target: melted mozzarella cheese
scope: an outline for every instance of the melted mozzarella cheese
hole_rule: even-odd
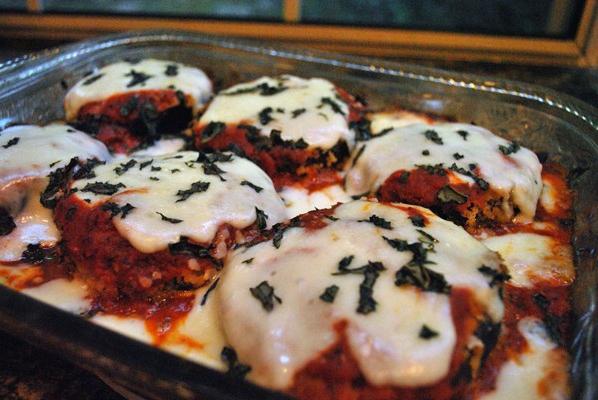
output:
[[[63,279],[56,279],[38,286],[22,290],[21,292],[43,302],[66,311],[76,314],[80,314],[90,309],[90,301],[87,297],[87,287],[85,283],[75,279],[71,280]]]
[[[312,148],[329,149],[340,140],[344,140],[351,146],[355,136],[348,126],[349,107],[338,95],[334,85],[328,81],[320,78],[304,79],[287,74],[276,78],[263,77],[253,81],[234,86],[220,93],[214,98],[201,118],[199,124],[203,126],[211,122],[223,122],[229,124],[250,124],[259,128],[262,135],[269,135],[272,129],[280,130],[282,139],[296,141],[302,138]],[[262,95],[259,91],[260,85],[285,88],[275,94]],[[269,118],[262,119],[259,114],[270,108]],[[339,110],[335,111],[327,101],[335,103]]]
[[[223,327],[227,337],[242,361],[252,366],[250,378],[259,384],[278,389],[289,388],[297,372],[338,340],[334,325],[340,321],[347,321],[346,335],[352,353],[368,381],[375,385],[420,386],[433,384],[447,375],[456,341],[456,334],[452,319],[449,295],[422,291],[412,286],[396,286],[394,282],[396,272],[412,259],[412,252],[400,252],[391,247],[381,236],[415,242],[425,239],[408,218],[408,213],[396,207],[365,201],[356,201],[338,206],[332,215],[339,219],[320,229],[289,228],[285,231],[278,250],[270,240],[248,248],[240,248],[228,256],[217,293],[219,297]],[[426,266],[443,275],[451,286],[469,288],[487,313],[497,322],[502,318],[502,304],[496,288],[490,288],[488,279],[477,270],[482,265],[500,269],[499,257],[454,224],[440,219],[426,209],[403,205],[414,208],[429,220],[428,226],[421,229],[438,240],[427,256],[432,262]],[[334,275],[341,259],[350,255],[355,256],[349,268],[361,267],[371,261],[381,261],[385,267],[374,284],[373,297],[378,303],[375,311],[368,314],[356,313],[363,274]],[[281,301],[275,303],[272,312],[266,312],[260,303],[249,291],[266,280]],[[333,303],[324,302],[319,297],[329,285],[337,285],[339,289]],[[367,222],[359,222],[374,215],[391,222],[393,229],[383,229]],[[440,334],[427,341],[418,336],[424,324]]]
[[[370,128],[372,133],[377,134],[384,130],[397,128],[416,123],[430,124],[434,123],[433,119],[424,114],[403,110],[395,110],[393,111],[387,111],[372,113],[368,114],[368,118],[371,122]]]
[[[40,244],[44,246],[51,247],[60,240],[60,233],[53,221],[53,211],[42,206],[40,202],[40,196],[48,183],[48,178],[39,178],[14,182],[10,187],[0,192],[0,206],[6,208],[13,217],[16,227],[10,234],[0,237],[0,262],[14,262],[20,259],[28,244]]]
[[[287,187],[283,187],[279,194],[283,201],[287,210],[288,217],[292,218],[301,214],[317,209],[324,209],[329,208],[338,203],[346,203],[352,199],[348,196],[341,185],[332,185],[320,190],[313,191],[311,192],[304,188],[292,186]]]
[[[151,333],[147,330],[145,322],[142,318],[134,317],[126,317],[101,313],[94,316],[91,320],[104,327],[145,343],[151,344],[192,361],[217,369],[224,370],[225,366],[220,357],[222,349],[227,344],[221,328],[216,300],[212,293],[207,297],[204,305],[200,304],[209,286],[205,286],[196,291],[196,297],[194,305],[182,322],[176,324],[163,340],[156,342]]]
[[[212,85],[209,79],[202,70],[171,61],[151,59],[145,59],[138,62],[132,63],[123,61],[105,66],[96,71],[90,76],[84,78],[68,91],[64,100],[65,105],[66,119],[70,121],[76,118],[81,107],[88,103],[105,100],[113,95],[144,90],[180,90],[186,95],[191,96],[194,101],[194,110],[196,111],[208,101],[212,94]],[[136,84],[134,79],[134,73],[146,75],[150,78]]]
[[[453,163],[467,171],[470,163],[475,163],[479,168],[480,176],[489,183],[490,187],[503,197],[503,210],[508,217],[514,215],[513,207],[516,206],[521,212],[519,218],[526,221],[531,220],[535,214],[537,204],[542,190],[541,165],[533,152],[524,147],[506,156],[499,150],[499,146],[509,147],[510,143],[485,129],[474,125],[451,123],[433,125],[413,124],[395,129],[380,137],[367,141],[365,149],[353,168],[348,171],[346,182],[347,191],[352,195],[377,190],[392,173],[399,170],[413,170],[418,165],[431,165],[442,164],[448,169]],[[424,133],[429,130],[434,130],[442,141],[441,145],[427,138]],[[465,182],[472,184],[472,178],[456,173]],[[467,131],[466,141],[458,132]],[[464,157],[455,160],[454,153],[458,153]],[[429,155],[422,155],[423,150],[429,150]]]
[[[96,205],[109,200],[121,206],[128,204],[135,207],[125,218],[117,217],[112,220],[119,233],[141,252],[151,253],[166,249],[168,244],[178,242],[183,235],[199,243],[210,243],[221,225],[229,224],[240,230],[256,222],[257,207],[267,215],[267,227],[287,219],[283,202],[276,193],[271,180],[259,167],[247,160],[231,155],[230,161],[213,163],[224,172],[220,176],[205,174],[203,164],[196,162],[199,152],[180,152],[175,154],[151,158],[145,157],[136,158],[123,157],[105,165],[97,166],[94,170],[96,177],[74,181],[73,185],[78,191],[75,195]],[[111,196],[86,191],[85,187],[96,182],[123,185]],[[185,199],[178,193],[191,190],[193,184],[210,184],[204,191],[196,190]],[[132,159],[137,163],[119,176],[116,171]],[[241,184],[244,180],[262,188],[259,192],[246,184]],[[141,162],[152,162],[142,168]]]
[[[544,281],[558,282],[564,285],[572,283],[575,276],[571,246],[562,244],[550,236],[545,236],[533,233],[516,233],[488,238],[482,241],[486,246],[500,254],[503,259],[511,277],[510,283],[521,287],[533,287],[536,283]]]
[[[518,329],[526,340],[528,347],[526,351],[515,359],[506,362],[501,368],[496,381],[496,390],[481,396],[479,400],[565,400],[569,398],[567,369],[568,358],[564,349],[560,348],[550,339],[542,322],[533,318],[525,318],[519,322]]]
[[[196,291],[196,299],[193,308],[185,318],[185,320],[170,333],[167,339],[160,347],[166,350],[191,360],[213,368],[224,370],[225,366],[221,358],[221,354],[223,347],[227,345],[221,324],[217,299],[213,292],[207,295],[204,305],[201,304],[208,288],[208,284],[202,288]]]
[[[0,190],[13,181],[33,177],[44,177],[54,170],[65,166],[73,157],[77,157],[81,160],[96,158],[102,160],[110,159],[110,154],[103,144],[84,133],[76,130],[67,125],[59,124],[53,124],[43,127],[28,125],[16,126],[8,128],[0,133]],[[16,144],[7,146],[9,142],[17,140]]]
[[[136,157],[149,157],[160,156],[168,154],[175,153],[183,149],[185,145],[185,141],[181,138],[172,138],[170,139],[161,139],[156,141],[150,146],[141,150],[136,151],[131,154],[131,156]]]

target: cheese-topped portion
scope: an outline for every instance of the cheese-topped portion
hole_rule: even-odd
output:
[[[268,136],[272,130],[280,130],[282,139],[296,141],[303,140],[312,148],[330,149],[340,140],[344,140],[350,147],[354,140],[354,135],[348,126],[349,107],[340,97],[334,85],[329,81],[318,78],[305,79],[289,75],[283,75],[278,77],[262,77],[253,81],[236,85],[221,92],[214,98],[199,121],[201,127],[213,122],[220,122],[228,124],[248,124],[259,128],[262,135]]]
[[[48,178],[33,178],[14,182],[0,192],[0,207],[4,208],[12,217],[15,227],[9,234],[0,236],[0,262],[12,262],[19,261],[28,244],[39,244],[44,247],[50,247],[56,244],[60,239],[60,233],[54,223],[52,210],[45,207],[40,203],[40,196],[48,184]]]
[[[306,189],[294,186],[289,186],[283,187],[279,194],[283,201],[287,210],[288,217],[292,218],[301,214],[317,209],[324,209],[329,208],[339,203],[345,203],[351,200],[344,190],[342,186],[337,184],[329,186],[325,188],[311,192]]]
[[[451,169],[452,178],[474,185],[472,177],[458,171],[479,171],[479,176],[488,183],[490,188],[502,196],[502,209],[506,216],[513,216],[515,206],[520,212],[518,219],[526,221],[531,220],[535,214],[537,204],[542,190],[541,165],[536,155],[531,151],[497,136],[485,129],[474,125],[455,123],[432,124],[412,124],[392,130],[367,142],[355,164],[348,172],[346,182],[347,191],[351,194],[359,194],[367,191],[375,192],[393,172],[401,170],[409,171],[425,165]]]
[[[525,352],[513,360],[507,361],[499,371],[496,383],[496,390],[482,395],[479,400],[565,400],[570,398],[567,371],[568,357],[566,352],[563,348],[559,348],[550,338],[543,323],[537,319],[528,317],[521,320],[518,324],[517,328],[526,341],[528,346]]]
[[[92,102],[105,100],[114,95],[145,90],[180,90],[186,95],[191,96],[194,101],[194,111],[198,110],[208,101],[212,94],[212,84],[206,74],[200,69],[171,61],[151,59],[144,59],[137,62],[122,61],[105,66],[96,71],[91,75],[84,78],[68,91],[64,102],[67,121],[75,119],[81,107]]]
[[[33,177],[45,177],[51,172],[68,164],[72,158],[77,157],[81,160],[95,158],[101,160],[106,160],[112,158],[104,145],[86,134],[67,125],[59,124],[53,124],[44,127],[25,125],[10,127],[0,133],[0,191],[12,181]]]
[[[245,159],[237,157],[230,153],[219,153],[212,155],[194,152],[179,152],[174,154],[157,157],[124,157],[107,164],[98,166],[93,169],[95,177],[73,181],[72,188],[77,190],[75,195],[94,206],[109,202],[128,209],[125,217],[114,218],[113,223],[121,235],[138,250],[145,253],[151,253],[166,249],[168,244],[177,242],[184,236],[198,243],[210,243],[219,227],[224,224],[229,224],[235,228],[242,229],[257,222],[263,229],[286,219],[285,207],[276,193],[269,177],[256,165]]]
[[[369,384],[413,387],[434,384],[447,375],[457,340],[453,319],[463,317],[452,315],[449,291],[446,287],[469,289],[474,299],[493,320],[500,321],[503,310],[497,286],[491,287],[488,272],[498,272],[501,268],[498,256],[457,226],[436,216],[427,209],[399,204],[393,206],[365,201],[355,201],[338,206],[322,228],[287,228],[280,238],[235,251],[227,258],[218,290],[222,322],[226,336],[241,360],[253,367],[249,377],[259,384],[282,390],[292,385],[295,374],[340,339],[334,325],[345,320],[347,324],[345,333],[352,354]],[[415,226],[409,216],[419,215],[427,221],[425,227]],[[411,272],[425,279],[407,282],[403,279]],[[486,273],[479,270],[482,265],[487,267]]]
[[[376,112],[368,114],[367,117],[371,123],[370,127],[372,134],[378,134],[386,130],[403,127],[411,124],[418,123],[431,124],[435,121],[430,117],[424,114],[405,110],[391,110],[389,111]]]
[[[515,233],[487,238],[483,242],[486,246],[500,254],[504,261],[511,279],[510,283],[522,287],[532,287],[539,282],[553,282],[563,284],[569,284],[573,282],[575,275],[571,246],[563,244],[552,237],[533,233]]]

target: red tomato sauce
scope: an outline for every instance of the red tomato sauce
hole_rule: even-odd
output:
[[[376,195],[379,200],[387,202],[402,202],[427,207],[442,217],[465,227],[470,233],[481,224],[495,226],[495,220],[501,220],[500,205],[496,200],[501,197],[490,188],[484,191],[477,185],[470,185],[466,183],[449,184],[452,171],[442,170],[443,173],[431,172],[423,168],[419,168],[409,171],[400,170],[395,172],[384,181]],[[455,201],[440,201],[439,196],[440,191],[447,186],[459,193],[464,199],[462,205]]]
[[[60,200],[55,211],[55,220],[62,233],[65,250],[76,266],[78,275],[88,283],[93,295],[103,311],[117,310],[121,301],[154,298],[160,302],[165,293],[176,292],[182,287],[187,289],[201,286],[209,280],[218,266],[212,258],[198,258],[184,254],[172,254],[167,250],[151,253],[143,253],[135,249],[114,227],[110,213],[101,209],[100,205],[92,207],[87,203],[72,195]],[[192,268],[189,260],[194,260]]]
[[[528,350],[528,344],[516,325],[525,317],[534,317],[543,320],[549,335],[563,347],[569,343],[571,336],[571,287],[557,282],[547,282],[531,288],[518,287],[507,283],[504,287],[504,296],[505,312],[503,320],[502,333],[496,348],[490,355],[474,385],[474,390],[480,394],[495,390],[497,377],[502,367],[507,361],[516,359]]]
[[[205,143],[202,140],[202,132],[205,127],[195,128],[195,146],[200,150],[219,151],[230,150],[233,145],[242,150],[245,156],[261,167],[270,177],[273,181],[275,188],[279,190],[286,186],[299,186],[310,191],[314,191],[343,181],[337,169],[342,165],[342,160],[330,159],[331,163],[327,166],[323,160],[328,160],[327,154],[331,154],[318,149],[304,149],[290,148],[277,145],[263,149],[250,142],[247,137],[247,130],[233,125],[225,127],[223,131]]]
[[[136,127],[142,117],[143,109],[151,105],[151,113],[160,114],[179,105],[190,109],[192,102],[191,96],[180,95],[174,90],[143,90],[114,95],[104,100],[88,103],[79,110],[77,119],[81,124],[89,123],[94,126],[97,124],[96,138],[101,141],[112,151],[118,153],[128,153],[143,143],[143,138],[135,133]]]

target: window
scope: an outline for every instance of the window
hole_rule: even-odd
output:
[[[561,65],[598,65],[598,44],[590,46],[590,39],[598,43],[597,0],[344,0],[332,1],[310,0],[122,0],[117,2],[106,0],[0,0],[0,36],[71,40],[124,30],[157,28],[189,30],[224,35],[290,42],[328,50],[377,56],[492,60]]]

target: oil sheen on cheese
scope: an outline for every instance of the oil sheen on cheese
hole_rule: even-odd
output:
[[[114,218],[113,222],[119,233],[141,252],[151,253],[166,249],[168,244],[178,242],[182,235],[198,243],[210,243],[219,227],[226,223],[240,230],[254,223],[259,209],[265,214],[267,228],[286,219],[286,213],[283,202],[278,196],[269,177],[258,167],[248,160],[225,153],[228,161],[215,162],[208,166],[197,161],[201,153],[193,152],[181,152],[157,157],[124,157],[94,168],[95,178],[75,180],[72,187],[79,191],[74,194],[92,205],[99,205],[108,200],[122,207],[128,204],[134,207],[125,218]],[[113,195],[100,194],[85,188],[96,183],[115,185],[117,190]],[[210,173],[213,168],[223,172]],[[128,163],[133,165],[129,168],[124,167]]]
[[[355,136],[348,126],[349,107],[339,96],[334,85],[329,81],[318,78],[305,79],[289,75],[276,77],[262,77],[253,81],[236,85],[221,92],[214,98],[201,118],[199,124],[206,125],[211,122],[222,122],[228,124],[248,124],[258,127],[263,135],[269,135],[272,129],[280,130],[282,139],[295,141],[302,139],[312,148],[329,149],[340,140],[345,140],[351,147]],[[266,94],[259,88],[279,88],[275,94]],[[259,118],[269,108],[268,118]]]
[[[65,105],[66,119],[71,120],[75,119],[80,108],[89,103],[104,100],[114,95],[143,90],[179,90],[193,98],[195,111],[202,107],[209,99],[212,94],[212,84],[206,74],[200,69],[170,61],[151,59],[145,59],[137,62],[131,62],[123,61],[105,66],[97,70],[91,75],[84,78],[69,90],[65,98]],[[143,78],[136,80],[136,75]]]
[[[395,286],[395,273],[411,260],[412,252],[395,250],[383,238],[406,240],[410,243],[425,240],[418,228],[435,238],[434,249],[429,252],[429,268],[444,275],[447,282],[454,287],[469,288],[477,301],[494,321],[501,321],[503,309],[496,287],[491,289],[487,278],[478,269],[482,264],[498,270],[500,266],[499,257],[460,228],[419,207],[400,205],[404,209],[367,201],[354,201],[337,207],[328,225],[320,229],[288,228],[277,249],[272,240],[247,248],[239,248],[227,258],[220,284],[216,291],[219,297],[222,322],[226,336],[239,355],[241,361],[251,365],[250,379],[262,385],[278,389],[289,388],[297,372],[338,340],[333,324],[347,320],[347,338],[352,354],[370,384],[414,387],[434,384],[447,375],[456,342],[456,333],[452,318],[449,296],[443,293],[425,292],[413,286]],[[373,297],[378,303],[375,311],[365,314],[356,312],[363,274],[332,275],[338,270],[340,260],[348,256],[353,256],[349,269],[366,265],[369,261],[382,263],[384,267],[374,285]],[[266,280],[280,300],[268,313],[250,291]],[[425,215],[429,222],[424,228],[415,227],[408,217],[411,209]],[[332,303],[322,301],[319,297],[330,285],[338,286],[338,293]],[[424,324],[440,334],[432,340],[424,340],[417,335]],[[391,222],[391,230],[367,222],[372,214]]]
[[[506,215],[514,215],[514,207],[520,209],[519,220],[530,221],[535,214],[537,204],[542,191],[541,166],[536,155],[531,151],[522,147],[512,152],[508,150],[511,143],[478,126],[456,123],[431,124],[411,124],[398,128],[365,143],[365,148],[353,168],[348,171],[346,182],[347,191],[351,194],[357,194],[376,191],[393,172],[400,170],[413,170],[419,165],[441,165],[447,169],[452,165],[469,170],[469,164],[476,164],[480,172],[480,177],[487,181],[492,189],[503,197],[502,208]],[[461,182],[474,183],[470,177],[454,172]],[[429,131],[435,131],[439,139],[433,141],[425,134]],[[460,155],[457,160],[456,153]]]

